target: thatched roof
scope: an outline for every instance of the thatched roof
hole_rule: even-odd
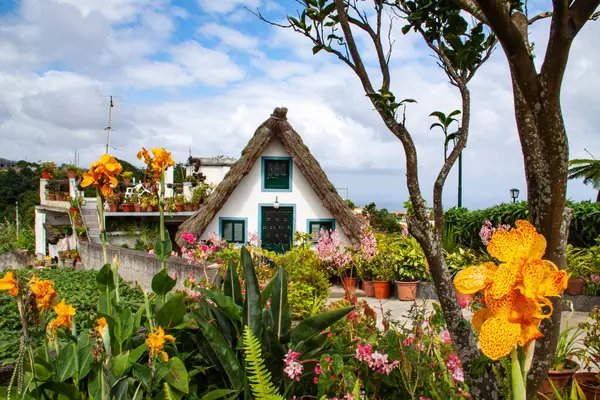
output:
[[[250,172],[256,161],[274,138],[278,138],[298,169],[299,169],[322,202],[323,206],[332,214],[336,221],[337,225],[353,244],[357,244],[360,240],[360,232],[362,223],[359,217],[353,213],[344,200],[340,197],[317,161],[303,142],[300,136],[289,123],[286,118],[287,108],[276,108],[270,118],[260,125],[246,147],[242,152],[241,157],[231,168],[222,181],[201,206],[197,212],[180,226],[176,239],[179,244],[183,245],[182,232],[188,232],[201,235],[223,206],[245,176]]]

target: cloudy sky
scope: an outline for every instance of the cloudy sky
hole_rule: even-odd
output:
[[[372,201],[396,211],[407,198],[404,174],[404,157],[400,143],[384,128],[351,71],[324,52],[313,57],[310,43],[292,32],[272,27],[257,20],[243,7],[258,8],[269,18],[281,21],[287,13],[296,12],[294,0],[0,0],[0,158],[72,162],[75,149],[80,153],[80,166],[86,166],[103,153],[106,140],[108,94],[116,96],[118,106],[113,111],[111,154],[134,162],[139,147],[166,147],[178,161],[185,161],[190,147],[194,156],[228,155],[237,157],[259,124],[266,119],[277,105],[289,107],[288,117],[337,187],[348,188],[350,198],[362,204]],[[481,69],[472,83],[472,132],[464,156],[464,206],[480,208],[508,201],[510,187],[519,187],[524,198],[525,183],[522,159],[514,118],[511,88],[505,56],[499,49]],[[402,35],[396,28],[392,67],[392,89],[399,98],[414,98],[419,102],[407,108],[407,124],[418,145],[421,183],[426,198],[430,200],[431,186],[443,160],[442,133],[428,130],[432,120],[428,115],[435,110],[447,112],[459,108],[459,94],[448,83],[418,35]],[[589,23],[575,41],[567,70],[562,99],[572,157],[586,157],[585,148],[600,158],[600,75],[595,68],[600,62],[597,40],[600,35],[600,22]],[[530,34],[540,60],[546,45],[548,25],[544,20],[534,26]],[[568,197],[574,200],[595,199],[595,191],[579,182],[570,182]],[[456,171],[449,178],[445,193],[445,208],[456,204]],[[530,12],[540,11],[546,1],[530,2]],[[374,57],[367,56],[367,61],[374,66]]]

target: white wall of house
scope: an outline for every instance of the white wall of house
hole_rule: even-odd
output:
[[[204,165],[200,167],[200,171],[206,176],[205,182],[209,184],[213,184],[217,185],[221,182],[231,167],[227,165]]]
[[[259,218],[259,204],[272,205],[277,197],[281,206],[295,205],[295,212],[294,231],[301,232],[306,232],[308,219],[333,219],[332,215],[323,205],[320,199],[301,172],[293,162],[292,179],[292,191],[282,192],[262,192],[261,188],[262,176],[261,156],[272,156],[285,157],[289,155],[277,138],[273,140],[254,164],[249,174],[245,176],[224,205],[207,227],[200,239],[207,239],[213,233],[219,234],[219,217],[230,218],[247,218],[247,227],[246,238],[249,233],[258,232],[260,235]],[[350,245],[350,242],[337,225],[336,226],[341,240],[344,245]]]

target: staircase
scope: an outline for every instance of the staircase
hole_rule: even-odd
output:
[[[90,243],[101,243],[100,238],[100,232],[99,219],[97,207],[97,203],[96,199],[87,199],[86,203],[81,209],[81,215],[88,232],[88,239]]]

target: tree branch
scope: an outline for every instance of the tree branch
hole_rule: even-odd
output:
[[[528,20],[528,24],[531,25],[537,21],[543,19],[547,18],[552,17],[553,13],[551,12],[543,12],[535,16]]]
[[[464,10],[470,14],[484,24],[489,25],[486,17],[478,5],[475,0],[455,0],[458,5]]]

